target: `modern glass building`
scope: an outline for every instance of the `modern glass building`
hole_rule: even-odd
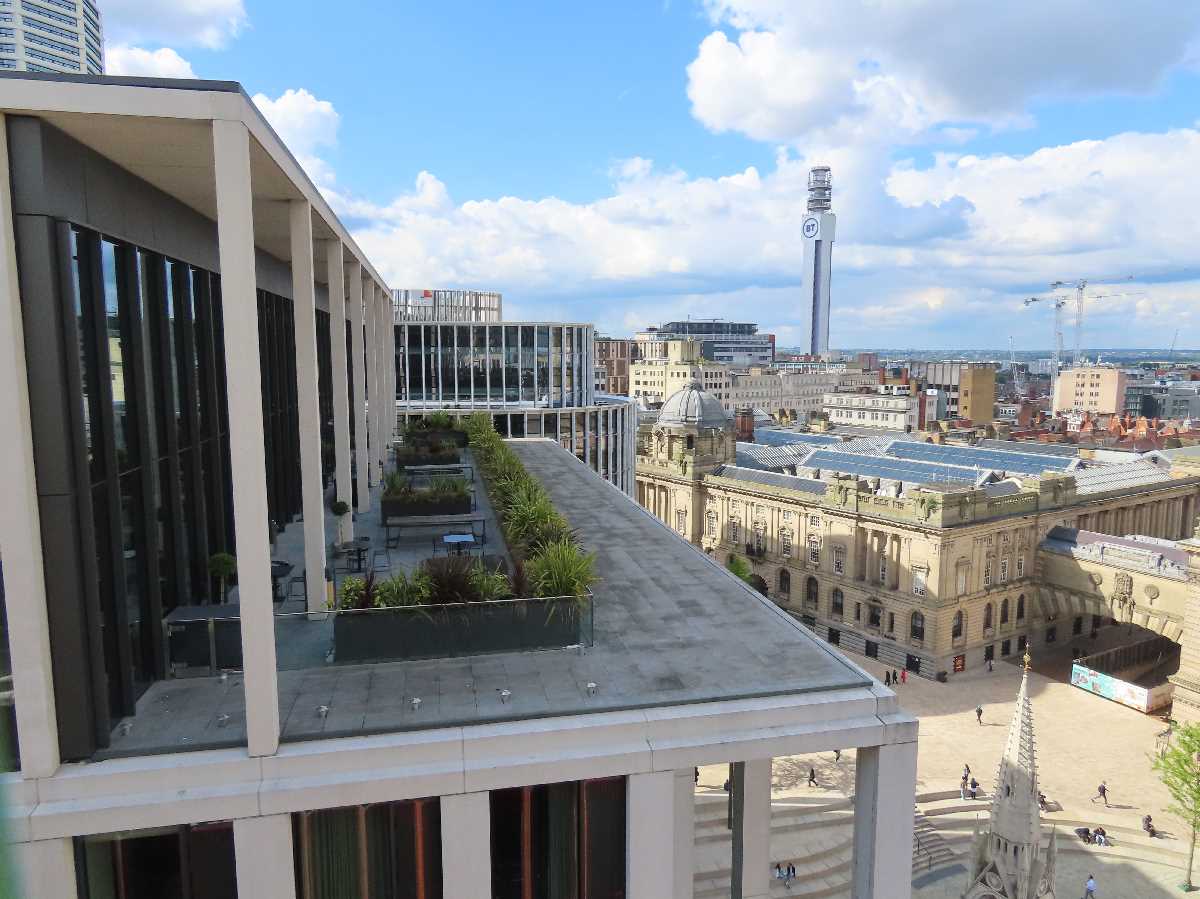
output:
[[[398,289],[392,291],[396,324],[407,321],[420,322],[454,322],[458,321],[499,322],[502,317],[502,294],[494,291],[443,289]]]
[[[595,335],[591,324],[548,322],[510,322],[488,323],[466,320],[457,322],[429,323],[402,322],[396,326],[397,405],[401,422],[436,409],[462,413],[479,410],[491,411],[499,433],[512,437],[546,437],[554,439],[626,492],[632,492],[636,411],[627,398],[598,395],[594,387]]]
[[[100,75],[104,73],[104,44],[100,10],[93,0],[9,0],[0,4],[0,70]]]

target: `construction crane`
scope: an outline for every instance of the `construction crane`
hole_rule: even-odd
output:
[[[1010,355],[1009,361],[1010,365],[1010,370],[1013,382],[1013,389],[1019,400],[1023,395],[1023,378],[1017,368],[1017,364],[1015,354],[1014,339],[1011,334],[1009,337]]]
[[[1057,379],[1060,368],[1063,351],[1063,336],[1062,311],[1067,303],[1067,298],[1060,295],[1048,297],[1039,297],[1035,296],[1026,298],[1023,303],[1026,307],[1033,304],[1052,300],[1055,312],[1054,321],[1054,343],[1051,378]]]
[[[1078,367],[1082,361],[1082,352],[1081,347],[1082,339],[1085,297],[1085,292],[1089,279],[1078,279],[1072,282],[1059,280],[1050,284],[1051,290],[1064,289],[1072,289],[1076,290],[1072,361],[1072,367]],[[1096,294],[1088,295],[1085,299],[1097,299],[1113,297],[1143,295],[1144,292]],[[1131,274],[1122,280],[1132,280],[1133,276]]]

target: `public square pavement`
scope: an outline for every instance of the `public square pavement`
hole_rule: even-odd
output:
[[[1173,862],[1185,863],[1188,832],[1167,810],[1169,796],[1150,766],[1158,735],[1167,728],[1164,721],[1084,692],[1066,682],[1070,666],[1070,644],[1035,649],[1029,687],[1033,707],[1040,788],[1055,810],[1042,814],[1045,825],[1059,820],[1058,897],[1083,896],[1082,885],[1090,872],[1096,876],[1102,898],[1154,899],[1177,894],[1184,874]],[[1019,660],[997,662],[992,672],[981,670],[955,675],[946,685],[915,677],[896,687],[903,708],[920,719],[917,795],[956,792],[964,763],[968,765],[989,796],[1003,748],[1021,676]],[[854,785],[854,752],[847,751],[836,762],[832,753],[776,759],[773,771],[773,799],[778,803],[790,797],[849,796]],[[1164,835],[1153,847],[1164,852],[1140,854],[1131,837],[1118,852],[1080,845],[1072,830],[1079,822],[1139,832],[1142,816],[1149,812]],[[962,856],[955,861],[914,875],[914,899],[946,899],[962,895],[965,873]],[[711,766],[701,770],[700,794],[721,791],[726,766]],[[1106,628],[1088,649],[1102,648],[1123,639],[1118,628]],[[855,655],[852,660],[881,681],[887,669],[876,661]],[[1092,799],[1101,780],[1107,782],[1110,808]],[[815,769],[819,787],[806,785],[809,766]],[[979,817],[985,820],[989,802],[979,800]],[[982,726],[976,722],[975,705],[983,706]]]

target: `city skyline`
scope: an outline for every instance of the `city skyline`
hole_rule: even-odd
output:
[[[1190,174],[1200,153],[1195,117],[1197,9],[1157,2],[1150,10],[1105,2],[1080,17],[1068,6],[1038,11],[1019,3],[1000,16],[918,4],[880,18],[851,3],[799,14],[785,5],[737,0],[612,4],[569,12],[530,3],[499,12],[469,4],[401,7],[361,0],[318,29],[304,27],[277,0],[205,0],[172,10],[141,0],[110,0],[105,6],[109,72],[219,78],[237,75],[392,283],[503,290],[518,318],[594,319],[603,332],[629,331],[662,320],[742,308],[789,346],[808,343],[807,309],[799,302],[805,181],[810,164],[832,165],[841,232],[833,276],[832,347],[875,343],[953,348],[1002,343],[1010,332],[1028,346],[1049,346],[1049,311],[1021,308],[1021,300],[1058,279],[1119,280],[1133,274],[1139,295],[1098,302],[1084,338],[1090,344],[1167,345],[1178,326],[1181,346],[1200,344],[1200,322],[1192,312],[1200,282],[1184,224],[1197,199]],[[944,20],[940,30],[921,24],[931,15]]]

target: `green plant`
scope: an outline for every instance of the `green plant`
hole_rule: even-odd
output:
[[[1169,808],[1190,830],[1189,852],[1185,883],[1181,886],[1186,892],[1193,889],[1192,874],[1197,832],[1200,827],[1200,724],[1184,724],[1175,733],[1175,745],[1165,750],[1161,756],[1153,758],[1152,765],[1170,794],[1172,802]]]
[[[471,568],[469,577],[471,586],[477,601],[491,601],[505,599],[513,596],[512,585],[500,566],[490,571],[483,561],[477,561]]]
[[[433,603],[441,604],[473,601],[475,595],[472,580],[472,569],[475,561],[468,556],[450,556],[426,559],[422,564],[420,570],[431,582],[431,599]]]
[[[210,556],[208,563],[208,570],[211,577],[217,578],[219,585],[218,597],[220,602],[224,602],[226,593],[226,584],[229,578],[235,574],[237,569],[236,559],[231,553],[219,552]]]
[[[407,498],[412,495],[413,491],[411,480],[399,472],[392,471],[385,474],[383,496],[390,499],[397,498]]]
[[[429,604],[432,594],[433,584],[424,572],[418,571],[409,576],[402,572],[380,583],[374,597],[373,608],[397,608]]]
[[[456,476],[439,476],[432,479],[427,492],[433,499],[444,500],[465,499],[469,497],[469,490],[468,483],[464,477]]]
[[[360,609],[366,607],[365,602],[367,591],[367,582],[362,577],[350,576],[343,580],[337,599],[334,603],[333,608],[340,609]]]
[[[341,517],[350,512],[350,505],[344,501],[338,500],[331,504],[331,512],[336,516]]]
[[[745,582],[749,584],[753,573],[749,564],[742,558],[736,555],[731,555],[726,566],[728,570]]]
[[[452,417],[449,413],[442,411],[435,411],[426,415],[424,419],[424,427],[430,430],[448,430],[453,427],[454,421]]]
[[[585,553],[569,538],[562,538],[544,545],[539,552],[528,560],[529,577],[536,597],[579,597],[597,580],[594,554]]]

